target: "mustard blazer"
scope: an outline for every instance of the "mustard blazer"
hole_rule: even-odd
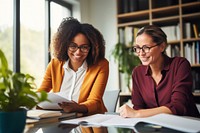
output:
[[[102,97],[104,93],[108,78],[109,70],[109,63],[106,59],[102,59],[97,63],[96,64],[89,67],[88,68],[82,85],[80,89],[80,95],[78,101],[78,103],[87,106],[88,110],[88,115],[99,113],[103,113],[107,111],[107,110],[103,102]],[[39,91],[43,90],[48,92],[52,91],[53,92],[59,92],[61,87],[62,82],[64,75],[64,71],[63,66],[65,62],[59,60],[55,58],[50,61],[50,62],[47,67],[46,72],[44,76],[44,78],[40,87],[38,90]]]

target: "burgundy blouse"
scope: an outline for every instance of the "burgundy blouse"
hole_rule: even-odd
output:
[[[176,115],[187,116],[199,117],[199,113],[195,104],[192,93],[192,81],[191,68],[190,64],[186,59],[182,57],[178,57],[170,58],[166,56],[165,55],[164,67],[161,73],[162,73],[162,78],[157,87],[153,79],[150,74],[150,67],[148,66],[141,65],[137,67],[133,70],[132,77],[133,85],[132,98],[132,102],[134,106],[133,108],[136,109],[144,109],[153,108],[161,106],[165,106],[169,108],[172,112],[172,113]]]

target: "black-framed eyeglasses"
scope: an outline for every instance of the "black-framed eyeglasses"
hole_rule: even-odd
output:
[[[143,52],[148,53],[149,53],[151,48],[158,46],[158,44],[157,44],[153,46],[148,46],[144,45],[141,47],[137,46],[133,46],[133,52],[140,53],[141,48]]]
[[[81,52],[85,53],[89,52],[90,48],[91,47],[87,45],[83,45],[79,46],[75,43],[70,43],[69,47],[68,45],[68,50],[72,51],[70,52],[76,52],[79,48]]]

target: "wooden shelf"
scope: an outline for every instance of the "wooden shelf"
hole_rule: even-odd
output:
[[[149,10],[146,10],[142,11],[134,12],[119,14],[117,15],[118,19],[123,18],[136,17],[142,17],[147,16],[145,17],[149,16]]]
[[[165,7],[157,8],[152,9],[152,13],[157,12],[159,13],[164,12],[169,12],[167,11],[174,12],[178,12],[179,10],[179,5],[175,5],[173,6],[169,6]]]
[[[200,67],[200,64],[193,64],[190,66],[195,67]]]
[[[200,97],[200,92],[194,92],[193,95],[199,97]]]
[[[127,23],[119,24],[118,23],[118,27],[122,27],[131,26],[138,25],[136,26],[142,27],[149,24],[149,20],[144,20],[142,21],[128,22]]]
[[[169,16],[171,17],[166,17],[154,19],[152,21],[153,24],[161,26],[172,25],[176,25],[179,21],[179,16]]]

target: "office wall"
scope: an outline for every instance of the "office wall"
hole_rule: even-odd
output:
[[[119,89],[119,84],[117,64],[114,61],[111,55],[111,51],[114,47],[114,46],[117,42],[117,25],[116,12],[116,0],[80,0],[81,21],[84,22],[90,23],[100,31],[103,35],[106,42],[106,57],[109,61],[109,65],[110,69],[109,77],[107,87],[106,89]]]

